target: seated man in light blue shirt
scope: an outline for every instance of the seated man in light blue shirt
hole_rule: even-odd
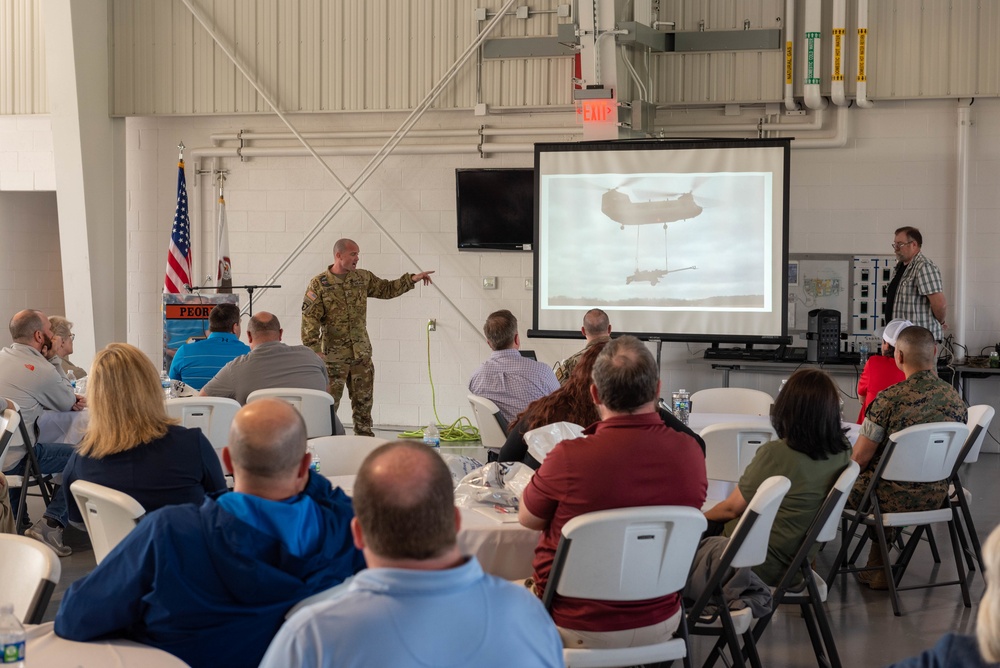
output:
[[[344,594],[301,609],[284,624],[265,655],[260,668],[282,668],[289,666],[333,667],[442,665],[489,667],[524,666],[563,666],[562,644],[556,628],[538,599],[523,587],[484,573],[475,557],[463,557],[455,543],[460,515],[455,507],[451,476],[441,457],[422,444],[399,442],[382,445],[368,456],[361,467],[354,488],[355,514],[350,526],[355,545],[363,551],[369,568],[357,574]]]
[[[218,373],[221,368],[235,358],[248,353],[250,349],[248,345],[240,341],[240,313],[237,305],[229,303],[215,305],[209,315],[209,337],[205,339],[184,344],[177,350],[169,369],[169,377],[175,380],[179,380],[194,389],[199,390]]]

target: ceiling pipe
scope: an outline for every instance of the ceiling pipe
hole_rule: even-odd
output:
[[[799,109],[794,97],[794,50],[795,28],[795,8],[796,0],[785,0],[785,17],[783,26],[785,37],[785,68],[784,101],[785,108],[789,111],[795,111]]]
[[[833,0],[831,47],[832,70],[831,85],[831,101],[837,106],[847,106],[849,103],[846,97],[845,89],[846,51],[846,21],[847,15],[846,0]]]
[[[812,131],[821,130],[823,126],[824,110],[817,110],[808,116],[809,121],[802,123],[781,123],[769,121],[746,123],[715,123],[664,125],[658,129],[662,132],[755,132],[759,130],[796,132],[801,131]]]
[[[533,153],[535,146],[531,143],[511,143],[507,144],[480,145],[476,144],[451,144],[405,145],[396,147],[392,153],[403,155],[500,154],[515,153]],[[313,154],[302,146],[276,147],[214,147],[197,148],[189,151],[190,155],[207,158],[292,157],[304,157]],[[322,156],[360,156],[377,154],[382,147],[373,145],[361,146],[313,147],[314,152]]]
[[[848,137],[848,127],[849,111],[847,107],[834,107],[835,127],[833,134],[823,137],[813,137],[798,139],[792,142],[792,149],[814,149],[841,148],[846,145]]]
[[[867,98],[868,37],[868,0],[858,0],[857,5],[857,57],[858,69],[856,91],[856,103],[860,108],[871,109],[875,103]]]
[[[537,136],[582,134],[582,127],[544,127],[542,128],[482,128],[427,130],[411,130],[406,136],[410,138],[453,138],[487,136],[513,136],[530,135]],[[210,140],[214,143],[243,140],[248,141],[283,140],[293,139],[295,135],[289,132],[261,132],[246,131],[242,132],[222,133],[210,134]],[[300,133],[303,138],[314,140],[319,139],[381,139],[393,137],[394,131],[325,131],[323,132],[306,132]]]
[[[822,67],[821,49],[822,41],[821,37],[822,23],[822,0],[805,0],[804,42],[806,50],[805,66],[803,70],[803,91],[805,106],[811,109],[823,109],[827,104],[821,93]]]

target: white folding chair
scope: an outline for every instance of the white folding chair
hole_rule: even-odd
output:
[[[247,404],[262,398],[274,398],[283,400],[293,405],[303,417],[306,423],[307,433],[307,438],[313,438],[334,435],[334,399],[328,392],[316,390],[297,388],[272,388],[257,390],[249,394],[247,398]]]
[[[216,450],[220,450],[227,445],[231,423],[241,406],[238,402],[233,399],[220,397],[197,397],[172,398],[166,401],[166,409],[169,416],[180,420],[182,426],[189,428],[200,428],[203,433]]]
[[[996,409],[988,405],[975,405],[968,408],[967,424],[970,429],[967,446],[968,453],[958,464],[950,482],[949,497],[953,511],[960,514],[960,521],[956,525],[963,551],[966,555],[969,571],[974,573],[976,561],[983,568],[980,540],[972,517],[971,508],[972,494],[963,484],[959,473],[962,465],[976,463]]]
[[[706,471],[708,479],[736,483],[761,446],[778,437],[773,427],[752,423],[729,422],[711,425],[703,429],[700,434],[706,445]]]
[[[26,624],[41,624],[48,603],[61,575],[61,565],[58,556],[45,543],[26,537],[0,533],[0,600],[14,605],[14,615]]]
[[[951,479],[969,436],[969,427],[963,423],[940,422],[915,425],[891,434],[888,443],[856,510],[847,508],[842,516],[850,522],[850,528],[843,532],[841,548],[835,560],[827,580],[837,573],[845,559],[850,543],[859,525],[873,527],[882,553],[885,557],[883,568],[895,616],[900,616],[898,591],[956,584],[960,585],[964,605],[971,608],[971,603],[964,564],[956,528],[955,515],[947,498],[940,508],[921,511],[886,513],[881,509],[876,491],[881,480],[918,483],[930,483]],[[955,557],[958,580],[900,587],[899,582],[917,544],[921,531],[935,523],[947,523]],[[890,560],[885,528],[900,528],[908,526],[917,527],[897,561]],[[850,566],[847,571],[864,570]],[[852,560],[858,556],[856,550]]]
[[[783,476],[772,476],[763,481],[750,501],[707,581],[706,586],[688,612],[688,627],[691,634],[718,637],[717,641],[704,665],[712,666],[725,646],[729,647],[733,665],[745,665],[744,653],[754,668],[761,666],[754,639],[750,629],[753,616],[749,607],[731,612],[722,592],[722,583],[730,567],[739,568],[755,566],[765,562],[772,525],[781,503],[791,486],[790,480]],[[743,640],[742,650],[739,641],[741,635]],[[711,612],[705,609],[712,604]]]
[[[506,431],[507,426],[496,404],[487,398],[472,394],[467,396],[472,408],[479,431],[482,444],[484,448],[497,452],[505,444],[507,436]]]
[[[769,614],[757,620],[752,631],[755,642],[759,639],[779,606],[783,604],[799,605],[802,617],[805,621],[819,665],[840,668],[841,664],[834,636],[825,610],[828,588],[825,582],[812,569],[809,562],[809,555],[814,546],[833,540],[837,534],[838,524],[851,491],[860,472],[860,466],[852,460],[835,482],[812,522],[800,546],[779,583],[772,591],[772,608]],[[798,575],[802,576],[802,582],[797,590],[791,589]]]
[[[328,436],[308,439],[308,444],[320,458],[320,471],[322,475],[327,476],[353,475],[357,473],[362,463],[367,455],[381,445],[389,442],[387,439],[357,435],[345,435],[341,436]]]
[[[690,399],[691,405],[690,409],[692,413],[723,413],[768,416],[774,400],[770,395],[763,391],[744,388],[712,388],[698,391],[691,395]]]
[[[683,590],[700,537],[707,524],[703,514],[696,509],[683,506],[652,506],[598,511],[575,517],[564,525],[542,600],[547,610],[551,610],[556,595],[607,601],[636,601],[662,597]],[[643,646],[609,649],[563,649],[566,667],[597,666],[624,666],[682,659],[688,654],[686,638],[678,637],[664,642]]]
[[[93,548],[96,561],[99,565],[104,557],[136,526],[137,522],[146,512],[141,504],[128,494],[108,487],[84,480],[76,480],[70,486],[70,490],[82,514]]]
[[[17,506],[13,509],[17,531],[22,529],[22,518],[27,514],[26,504],[27,488],[34,485],[39,487],[39,494],[47,508],[54,492],[50,475],[42,474],[34,449],[34,444],[21,415],[19,407],[15,402],[8,400],[9,407],[2,413],[0,425],[0,467],[4,464],[10,449],[16,446],[24,446],[26,459],[24,475],[5,475],[9,489],[21,489]]]

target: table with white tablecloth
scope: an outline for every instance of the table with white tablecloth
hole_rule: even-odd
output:
[[[517,522],[501,522],[481,514],[469,508],[460,508],[461,526],[458,536],[458,545],[463,554],[476,556],[485,571],[502,578],[512,580],[528,578],[532,573],[532,562],[536,545],[540,535],[539,531],[527,529]],[[356,475],[327,477],[333,485],[341,487],[348,495],[352,494]]]
[[[62,411],[44,410],[37,422],[38,432],[37,443],[61,443],[75,445],[81,441],[84,435],[89,418],[89,412],[85,410],[81,411]]]
[[[84,642],[71,641],[57,636],[53,630],[53,622],[26,627],[25,665],[31,668],[121,668],[135,666],[146,668],[184,668],[188,665],[178,658],[162,650],[125,639]]]

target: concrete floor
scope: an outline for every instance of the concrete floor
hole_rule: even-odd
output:
[[[971,583],[973,608],[964,608],[958,587],[945,587],[900,593],[903,617],[894,617],[887,593],[869,590],[851,578],[839,578],[831,587],[827,608],[843,664],[852,668],[882,666],[930,648],[946,632],[973,633],[976,609],[984,588],[982,575],[977,571]],[[777,614],[758,645],[763,665],[786,668],[810,667],[816,664],[804,623],[792,605]],[[969,468],[964,478],[973,495],[974,516],[982,540],[1000,523],[1000,487],[994,486],[1000,472],[1000,454],[983,454],[978,462]],[[64,591],[72,582],[91,571],[96,565],[85,533],[69,529],[65,541],[74,548],[74,554],[62,560],[63,574],[46,614],[46,620],[53,619]],[[903,583],[917,583],[929,579],[954,580],[955,570],[946,528],[940,527],[936,534],[943,562],[936,568],[925,545],[919,549]],[[706,655],[711,642],[705,638],[693,638],[692,651],[697,666]],[[827,569],[836,552],[832,544],[818,556],[821,573]],[[469,444],[469,448],[455,451],[460,454],[482,455],[478,444]],[[32,500],[32,517],[41,516],[40,501]],[[380,437],[395,438],[398,430],[380,430]]]

